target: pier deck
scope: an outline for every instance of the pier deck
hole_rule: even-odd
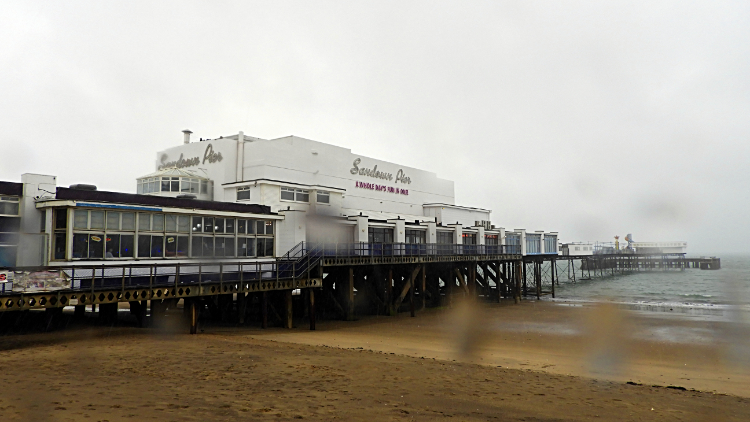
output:
[[[190,332],[195,332],[201,310],[221,308],[220,314],[232,314],[238,323],[244,323],[251,304],[258,304],[264,329],[268,324],[269,314],[291,329],[294,316],[306,318],[314,330],[316,316],[354,320],[358,314],[393,314],[409,311],[413,317],[417,310],[429,307],[450,306],[457,296],[493,301],[511,299],[517,303],[525,296],[555,295],[555,287],[566,274],[569,281],[576,282],[576,271],[581,271],[580,279],[638,271],[669,270],[692,268],[719,269],[719,258],[687,258],[683,256],[625,255],[566,256],[553,254],[521,256],[517,246],[492,245],[384,244],[311,244],[300,243],[283,257],[267,262],[228,262],[80,265],[13,269],[15,284],[37,278],[49,284],[25,283],[23,289],[0,291],[0,312],[47,310],[51,318],[65,307],[74,305],[76,314],[86,313],[87,307],[116,319],[118,303],[127,302],[141,325],[149,312],[153,319],[183,301],[183,307],[190,316]],[[292,304],[302,302],[304,312],[295,311]]]

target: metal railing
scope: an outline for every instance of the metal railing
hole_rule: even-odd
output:
[[[296,247],[301,254],[312,254],[322,257],[359,257],[364,256],[381,257],[404,256],[435,256],[458,255],[487,255],[510,254],[520,254],[520,245],[475,245],[453,244],[419,244],[397,243],[368,243],[364,242],[354,243],[337,243],[309,244],[304,242]]]
[[[246,283],[266,281],[298,279],[309,275],[321,259],[329,257],[393,257],[466,255],[520,254],[520,245],[472,245],[438,244],[374,243],[343,243],[333,244],[301,242],[275,261],[241,262],[151,263],[147,264],[101,265],[72,265],[66,266],[13,268],[8,271],[13,273],[11,280],[15,288],[6,288],[1,294],[63,290],[88,291],[141,288],[174,287],[215,283]]]

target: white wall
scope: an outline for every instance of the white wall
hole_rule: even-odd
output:
[[[474,226],[476,221],[491,221],[490,211],[488,210],[473,209],[461,207],[439,206],[440,205],[434,206],[429,205],[423,207],[425,216],[433,217],[437,217],[437,222],[445,225],[458,223],[464,226]]]
[[[21,221],[16,266],[36,266],[45,265],[45,261],[47,250],[48,238],[47,234],[42,232],[42,219],[47,220],[47,213],[36,208],[36,197],[51,196],[50,192],[54,193],[56,188],[56,176],[28,174],[21,175],[21,180],[23,184],[23,195],[21,199],[20,209]]]
[[[341,206],[347,208],[409,214],[421,214],[422,203],[433,202],[454,203],[454,182],[438,178],[435,173],[374,159],[353,153],[347,149],[297,137],[286,137],[281,139],[246,142],[244,148],[245,159],[244,176],[246,180],[263,179],[276,180],[310,186],[332,187],[346,190]],[[376,165],[378,171],[391,174],[394,180],[385,180],[351,173],[355,159],[361,159],[357,167],[373,169]],[[408,190],[408,195],[404,195],[356,187],[358,182]],[[410,178],[411,183],[396,182],[396,178],[400,169]]]

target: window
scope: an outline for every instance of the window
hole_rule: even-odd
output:
[[[437,231],[437,243],[440,244],[452,244],[454,243],[453,238],[454,240],[453,232],[445,231]]]
[[[106,230],[120,230],[120,223],[121,213],[117,212],[107,212],[106,219]]]
[[[309,190],[301,189],[297,189],[282,187],[281,190],[281,200],[293,201],[300,202],[309,202]]]
[[[0,198],[0,215],[18,216],[20,207],[20,197],[2,196]]]
[[[287,200],[294,201],[294,189],[281,187],[281,200]]]
[[[140,180],[139,178],[137,188],[137,193],[142,194],[146,194],[150,193],[159,192],[161,187],[159,178],[145,178]]]
[[[422,244],[426,243],[426,230],[413,230],[407,229],[405,235],[405,243],[410,244]]]
[[[201,232],[202,230],[202,217],[193,217],[192,230],[194,232]]]
[[[105,258],[132,258],[134,255],[134,235],[118,234],[107,234],[105,241]]]
[[[54,229],[63,229],[67,228],[67,209],[54,209]]]
[[[55,209],[52,216],[54,229],[52,246],[54,259],[65,260],[68,253],[75,259],[108,259],[206,257],[265,256],[274,257],[274,220],[239,219],[216,216],[203,216],[141,212],[109,211],[94,209]],[[67,250],[67,227],[68,211],[73,215],[73,250]]]
[[[181,187],[179,191],[183,193],[194,194],[199,194],[200,179],[191,178],[181,178],[180,183]]]
[[[250,187],[240,187],[238,188],[237,189],[237,200],[250,200]]]
[[[88,229],[88,211],[84,210],[74,210],[74,229]]]
[[[234,257],[235,255],[234,251],[235,241],[234,237],[217,237],[215,240],[215,256],[220,257]]]
[[[317,193],[317,197],[316,199],[317,203],[329,204],[330,202],[330,196],[329,192],[322,191],[318,191]]]
[[[389,228],[375,227],[368,227],[368,243],[393,243],[393,229]]]
[[[104,215],[105,215],[104,211],[90,211],[90,221],[89,225],[91,229],[100,230],[104,230]]]
[[[541,253],[541,236],[537,234],[527,234],[526,239],[526,254],[537,254]]]
[[[180,192],[179,184],[180,186],[180,177],[161,177],[161,192]]]
[[[256,238],[257,257],[270,257],[274,256],[273,245],[274,240],[271,238]]]
[[[63,260],[66,258],[67,238],[66,233],[62,232],[63,233],[54,233],[54,260]]]
[[[273,221],[270,221],[256,220],[256,232],[259,236],[264,234],[268,235],[272,235],[273,233]],[[250,231],[248,231],[249,235]]]
[[[151,214],[142,213],[138,213],[138,230],[141,231],[150,231],[151,227]]]
[[[152,225],[151,230],[154,231],[164,231],[164,218],[165,218],[164,214],[153,214],[152,217]]]
[[[73,258],[79,258],[100,259],[104,258],[104,239],[103,234],[80,234],[76,233],[73,237]]]
[[[295,200],[299,202],[309,202],[309,192],[308,190],[296,189],[295,192]]]
[[[476,234],[472,233],[463,233],[462,236],[462,243],[465,245],[474,245],[477,243],[476,240]]]
[[[498,239],[498,235],[485,235],[485,244],[488,245],[498,245],[499,243]]]
[[[121,229],[123,230],[134,231],[135,229],[135,213],[130,212],[126,212],[121,214]]]
[[[167,232],[176,232],[177,230],[177,222],[178,216],[176,215],[166,215],[165,218],[165,227]]]
[[[256,242],[255,244],[256,238],[242,238],[238,238],[237,242],[238,246],[238,256],[244,257],[245,256],[250,257],[255,256],[255,248]]]
[[[165,239],[165,246],[164,248],[166,257],[188,257],[188,241],[189,237],[187,236],[167,235]]]

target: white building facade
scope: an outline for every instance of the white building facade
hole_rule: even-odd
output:
[[[190,131],[185,131],[184,143],[156,153],[153,172],[138,178],[134,186],[136,194],[96,191],[95,187],[79,185],[68,188],[57,187],[55,176],[23,175],[21,183],[0,182],[0,267],[51,265],[74,262],[91,263],[102,261],[117,263],[153,260],[267,260],[282,256],[300,242],[465,245],[510,245],[512,254],[557,254],[557,232],[508,231],[492,224],[491,210],[455,204],[454,182],[437,177],[435,173],[359,155],[345,148],[293,136],[269,140],[239,134],[207,140],[190,141]]]

